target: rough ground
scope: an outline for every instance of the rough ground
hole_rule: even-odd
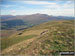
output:
[[[52,55],[50,54],[54,55],[57,54],[56,51],[74,51],[74,21],[72,20],[63,20],[59,21],[49,22],[33,27],[28,29],[24,32],[22,32],[24,33],[19,36],[22,36],[34,34],[39,36],[26,40],[14,45],[9,47],[10,48],[6,48],[6,49],[2,51],[2,54],[6,54],[9,55],[7,54],[12,55],[27,55],[25,54],[29,55],[33,55],[31,56],[39,54],[42,55]],[[17,37],[20,35],[16,35]]]
[[[26,40],[21,42],[17,44],[11,46],[3,50],[2,49],[2,54],[7,54],[5,55],[12,54],[19,54],[24,51],[22,50],[26,50],[27,47],[34,41],[35,41],[43,35],[48,32],[48,29],[44,29],[42,30],[34,30],[28,31],[24,33],[21,35],[19,36],[24,36],[28,35],[37,34],[39,36]],[[32,45],[33,46],[35,43],[32,44]],[[32,47],[31,48],[32,50]],[[26,53],[27,53],[27,52],[26,51]]]

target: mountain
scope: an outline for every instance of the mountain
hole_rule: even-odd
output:
[[[1,29],[10,29],[15,27],[18,28],[19,25],[19,28],[20,28],[20,26],[23,26],[23,28],[27,28],[27,27],[34,26],[34,25],[37,25],[45,22],[51,21],[51,20],[64,20],[64,19],[69,20],[69,19],[74,19],[74,17],[64,17],[64,16],[50,16],[46,14],[39,14],[38,12],[37,14],[32,14],[32,15],[17,15],[17,16],[12,16],[12,15],[3,15],[1,16],[1,25],[2,25]],[[25,27],[24,27],[25,26]]]
[[[14,55],[21,55],[19,56],[23,55],[30,56],[28,55],[32,56],[36,56],[37,54],[37,56],[42,55],[40,56],[45,55],[51,56],[52,53],[53,56],[57,56],[55,55],[59,56],[58,53],[59,55],[59,51],[74,51],[74,20],[57,20],[55,21],[51,21],[38,25],[31,27],[32,28],[25,29],[22,31],[16,33],[16,32],[12,35],[11,36],[11,37],[6,38],[2,39],[2,43],[1,41],[2,45],[1,43],[2,47],[1,46],[2,50],[2,54],[5,55],[11,55],[9,56]]]

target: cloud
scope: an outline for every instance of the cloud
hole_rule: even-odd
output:
[[[45,5],[44,7],[51,9],[51,8],[54,9],[63,9],[70,8],[74,8],[74,4],[73,1],[67,1],[67,2],[62,4],[58,3],[57,4],[49,5]],[[60,2],[62,3],[64,1]]]
[[[51,8],[55,9],[54,8],[56,9],[62,7],[59,5],[48,5],[44,6],[44,7],[52,9]]]
[[[56,3],[44,1],[24,1],[24,3],[29,4],[39,5],[43,4],[42,5],[46,4],[44,5],[49,4],[56,4]]]
[[[0,5],[0,7],[7,7],[5,8],[11,7],[16,5]]]
[[[16,10],[11,10],[11,14],[14,15],[16,15]]]
[[[16,10],[13,10],[10,12],[15,13],[16,13]]]
[[[44,14],[52,15],[57,16],[74,16],[74,9],[54,9],[56,10],[50,9],[43,9],[36,12],[38,12]]]
[[[15,5],[2,5],[3,7],[12,7],[12,10],[9,11],[8,9],[10,9],[10,8],[7,8],[8,11],[7,12],[5,10],[2,11],[7,14],[9,12],[9,14],[12,14],[13,15],[35,14],[35,13],[42,13],[42,14],[55,15],[55,16],[59,16],[60,15],[60,16],[74,16],[74,4],[73,1],[66,1],[66,2],[63,2],[63,1],[58,1],[58,2],[55,2],[55,1],[54,2],[51,2],[51,1],[19,1],[19,2],[17,1],[15,3],[20,4],[20,5],[17,6],[16,4],[16,9],[15,8],[13,8]],[[28,6],[31,5],[31,7]],[[38,4],[39,6],[37,6]],[[32,6],[32,5],[34,5]],[[14,6],[12,7],[12,6]]]
[[[69,1],[62,6],[65,8],[74,8],[74,3],[71,1]]]
[[[19,6],[19,8],[20,8],[24,9],[28,7],[23,6]]]

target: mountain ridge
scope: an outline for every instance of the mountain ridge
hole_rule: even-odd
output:
[[[2,25],[1,29],[7,29],[16,28],[14,27],[19,26],[20,28],[20,26],[24,26],[28,27],[40,24],[46,22],[53,20],[68,20],[75,19],[74,17],[70,17],[58,16],[54,16],[50,15],[50,16],[46,14],[42,14],[36,13],[38,14],[26,15],[21,15],[13,16],[9,15],[5,16],[6,15],[2,16],[1,17],[1,25]],[[12,22],[15,21],[14,23]],[[18,22],[19,22],[19,23],[18,24]],[[24,25],[22,25],[22,24],[23,24]]]

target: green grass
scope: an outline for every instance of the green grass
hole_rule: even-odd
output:
[[[30,48],[33,47],[31,51],[28,49],[30,53],[32,51],[33,51],[37,52],[35,51],[37,50],[39,54],[43,55],[47,54],[47,55],[51,53],[51,54],[56,55],[57,53],[57,56],[58,56],[58,53],[55,51],[74,51],[74,21],[70,20],[63,20],[59,21],[53,21],[41,24],[27,29],[22,32],[33,30],[48,29],[49,32],[48,32],[40,37],[39,39],[38,37],[36,41],[34,41],[27,46],[27,48]],[[7,37],[4,41],[3,39],[2,45],[3,43],[2,48],[2,49],[6,48],[16,43],[20,42],[24,40],[26,40],[35,36],[36,37],[35,35],[30,35],[28,36],[19,37],[15,37],[8,39]],[[34,51],[35,48],[37,49],[35,50]]]
[[[49,53],[46,51],[50,51],[51,51],[53,55],[56,55],[56,51],[74,51],[74,21],[70,20],[65,20],[63,21],[64,20],[60,21],[49,22],[39,25],[35,27],[33,27],[29,30],[34,29],[48,29],[49,31],[50,32],[40,37],[39,40],[41,39],[41,42],[40,41],[41,45],[37,45],[41,47],[38,48],[41,49],[41,50],[40,52],[38,49],[40,55],[41,54],[45,54],[44,52],[42,52],[43,49],[44,51],[45,49],[46,54],[47,54],[51,54]],[[43,39],[45,41],[42,42]],[[48,47],[47,45],[48,43]],[[49,46],[50,46],[50,47],[49,48]]]
[[[20,42],[24,40],[25,40],[35,37],[37,35],[29,35],[27,36],[14,37],[10,38],[5,38],[1,40],[1,48],[2,50],[8,47]]]

